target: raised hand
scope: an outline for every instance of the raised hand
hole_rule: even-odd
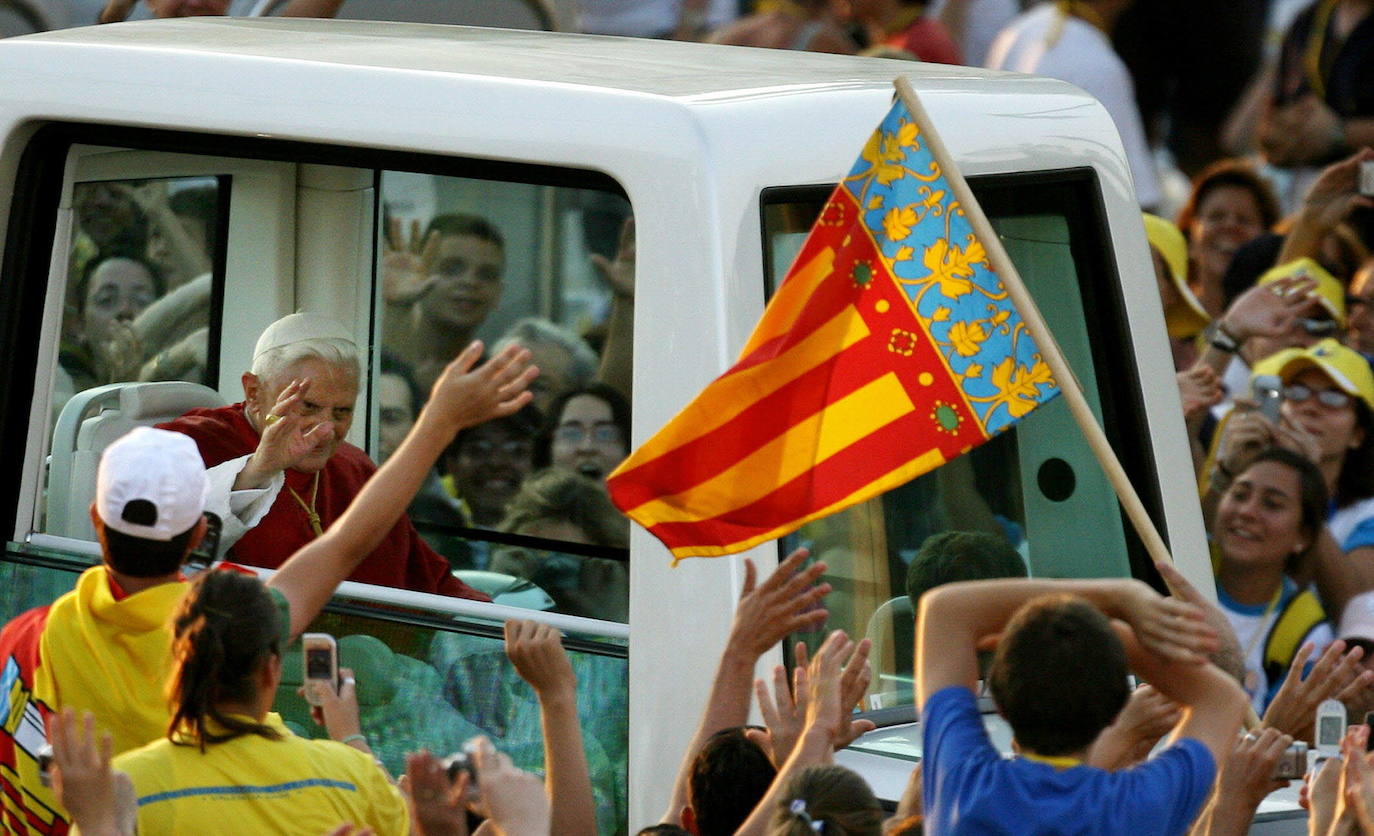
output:
[[[340,741],[349,736],[361,734],[360,713],[356,690],[356,682],[353,670],[340,667],[339,672],[342,681],[337,691],[326,682],[318,680],[308,680],[303,687],[313,689],[313,695],[320,704],[311,707],[312,720],[325,728],[331,739]]]
[[[618,249],[614,260],[609,260],[599,254],[590,255],[590,260],[597,274],[610,288],[615,295],[624,298],[633,299],[635,290],[635,266],[636,254],[634,218],[626,218],[620,234]]]
[[[1091,765],[1112,771],[1130,766],[1145,759],[1155,744],[1176,725],[1181,716],[1180,708],[1151,685],[1143,684],[1135,689],[1112,724],[1102,731],[1092,745],[1088,761]]]
[[[550,830],[550,808],[541,782],[537,777],[515,768],[509,757],[493,748],[489,740],[479,736],[471,747],[474,752],[481,798],[481,803],[496,831],[504,836],[525,836],[529,834],[548,834]]]
[[[1235,408],[1226,420],[1216,450],[1215,461],[1232,477],[1237,476],[1257,453],[1277,442],[1279,431],[1277,426],[1266,417],[1254,409],[1253,403],[1246,399],[1237,399]]]
[[[1143,648],[1164,659],[1176,662],[1201,663],[1207,661],[1207,655],[1218,647],[1218,631],[1207,622],[1203,608],[1183,600],[1159,595],[1143,583],[1130,584],[1130,593],[1123,602],[1123,614]]]
[[[1305,210],[1316,214],[1315,220],[1322,229],[1329,229],[1340,223],[1356,208],[1374,206],[1374,200],[1359,193],[1360,163],[1374,159],[1374,150],[1363,146],[1355,154],[1325,168],[1309,188],[1303,200]]]
[[[745,581],[737,607],[727,647],[743,653],[751,653],[755,659],[792,633],[813,630],[823,625],[829,613],[819,605],[832,586],[817,582],[828,566],[819,561],[804,569],[799,568],[809,555],[808,549],[800,548],[788,555],[767,580],[757,586],[757,572],[751,560],[745,559]]]
[[[1272,727],[1264,727],[1242,737],[1222,767],[1219,785],[1219,794],[1231,798],[1244,805],[1252,812],[1268,794],[1287,785],[1288,781],[1274,778],[1279,761],[1293,741],[1292,737]]]
[[[831,742],[832,748],[848,731],[841,695],[842,659],[854,652],[854,645],[843,630],[835,630],[827,637],[811,660],[807,673],[807,703],[802,734],[825,734]]]
[[[840,683],[840,732],[835,743],[836,750],[844,748],[864,734],[877,727],[873,722],[865,719],[850,720],[853,710],[867,691],[872,678],[872,669],[868,659],[872,644],[871,639],[865,638],[854,645],[841,672]]]
[[[1357,680],[1370,681],[1359,665],[1364,650],[1356,646],[1347,652],[1345,642],[1338,640],[1329,645],[1304,679],[1302,673],[1315,647],[1310,642],[1303,645],[1295,655],[1285,679],[1264,713],[1263,724],[1277,729],[1297,739],[1311,742],[1315,711],[1321,702],[1341,692]]]
[[[462,770],[454,783],[450,784],[446,770],[439,759],[426,750],[407,754],[405,775],[400,782],[400,787],[410,800],[411,809],[418,831],[426,836],[468,836],[466,811],[463,802],[468,786],[469,774]]]
[[[264,484],[278,472],[293,467],[333,431],[333,421],[322,421],[302,432],[303,418],[300,413],[302,402],[310,387],[310,379],[293,379],[280,393],[270,411],[265,415],[257,417],[261,432],[258,446],[235,482],[235,489],[258,487]]]
[[[1357,819],[1362,833],[1374,833],[1374,767],[1370,762],[1370,755],[1366,751],[1369,735],[1369,727],[1363,724],[1350,726],[1342,743],[1343,766],[1342,787],[1344,806]]]
[[[780,665],[775,667],[773,674],[773,694],[769,694],[767,686],[762,679],[755,681],[755,691],[766,730],[749,729],[745,735],[762,748],[776,768],[781,768],[800,736],[807,708],[809,693],[806,644],[799,642],[795,646],[793,679],[790,691],[786,669]]]
[[[561,633],[553,627],[532,621],[510,620],[504,624],[505,650],[518,673],[541,697],[558,694],[576,694],[576,677],[561,640]]]
[[[422,237],[421,225],[418,220],[411,220],[409,239],[403,237],[401,221],[393,216],[387,220],[384,252],[382,262],[383,296],[387,304],[402,305],[411,304],[430,292],[438,281],[433,268],[439,252],[440,236],[436,229],[426,238]]]
[[[1217,634],[1218,646],[1210,655],[1211,661],[1224,671],[1239,679],[1243,678],[1245,664],[1241,647],[1225,613],[1214,603],[1200,593],[1171,562],[1159,561],[1155,567],[1173,596],[1196,607],[1202,611],[1207,622]]]
[[[1176,380],[1180,393],[1185,419],[1194,418],[1222,400],[1225,393],[1218,376],[1209,366],[1199,365],[1176,374]]]
[[[1262,286],[1254,286],[1237,297],[1221,318],[1226,331],[1240,343],[1257,336],[1280,336],[1290,329],[1294,321],[1310,306],[1316,287],[1315,279],[1305,276],[1289,276]]]
[[[447,423],[453,432],[491,419],[511,415],[531,401],[533,395],[526,389],[539,373],[538,368],[529,364],[531,355],[528,349],[512,344],[480,366],[473,368],[482,353],[483,344],[475,340],[445,368],[434,385],[429,401],[422,411],[420,421],[429,416]]]
[[[110,765],[113,754],[113,740],[108,732],[101,733],[97,744],[94,715],[85,711],[79,720],[74,709],[66,708],[59,714],[51,715],[49,732],[53,751],[53,786],[56,796],[84,834],[120,834],[133,832],[132,822],[121,822],[119,817],[115,776]]]

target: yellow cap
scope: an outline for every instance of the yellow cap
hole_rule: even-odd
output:
[[[1284,278],[1306,276],[1316,280],[1315,297],[1343,329],[1346,323],[1345,294],[1343,285],[1323,267],[1310,257],[1304,257],[1274,267],[1264,273],[1257,281],[1257,285],[1265,285]]]
[[[1304,369],[1315,367],[1324,373],[1343,391],[1352,396],[1360,398],[1370,409],[1374,411],[1374,374],[1369,363],[1362,355],[1331,338],[1326,338],[1307,348],[1291,348],[1280,351],[1263,359],[1254,366],[1251,377],[1267,374],[1277,376],[1286,383]]]
[[[1188,259],[1186,239],[1176,225],[1164,219],[1149,213],[1142,213],[1148,242],[1162,256],[1172,283],[1182,303],[1165,310],[1166,325],[1169,336],[1176,339],[1192,336],[1202,331],[1211,319],[1186,283]]]

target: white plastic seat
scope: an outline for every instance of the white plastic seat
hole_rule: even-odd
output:
[[[98,463],[103,450],[111,443],[137,426],[149,426],[171,420],[196,407],[220,407],[226,403],[216,390],[197,383],[178,381],[107,384],[77,393],[63,407],[54,429],[49,466],[45,532],[52,535],[88,540],[96,539],[88,510],[94,498]]]

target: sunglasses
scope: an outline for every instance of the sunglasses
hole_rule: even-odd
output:
[[[1307,386],[1299,384],[1293,384],[1284,387],[1282,391],[1284,399],[1297,403],[1305,401],[1314,395],[1323,406],[1335,409],[1343,408],[1351,403],[1351,396],[1341,390],[1331,389],[1314,390]]]

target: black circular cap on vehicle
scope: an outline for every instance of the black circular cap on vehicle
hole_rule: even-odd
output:
[[[1076,485],[1076,478],[1072,467],[1064,460],[1060,458],[1051,458],[1042,463],[1038,470],[1037,481],[1038,486],[1043,495],[1052,501],[1059,502],[1067,500],[1074,492]]]

